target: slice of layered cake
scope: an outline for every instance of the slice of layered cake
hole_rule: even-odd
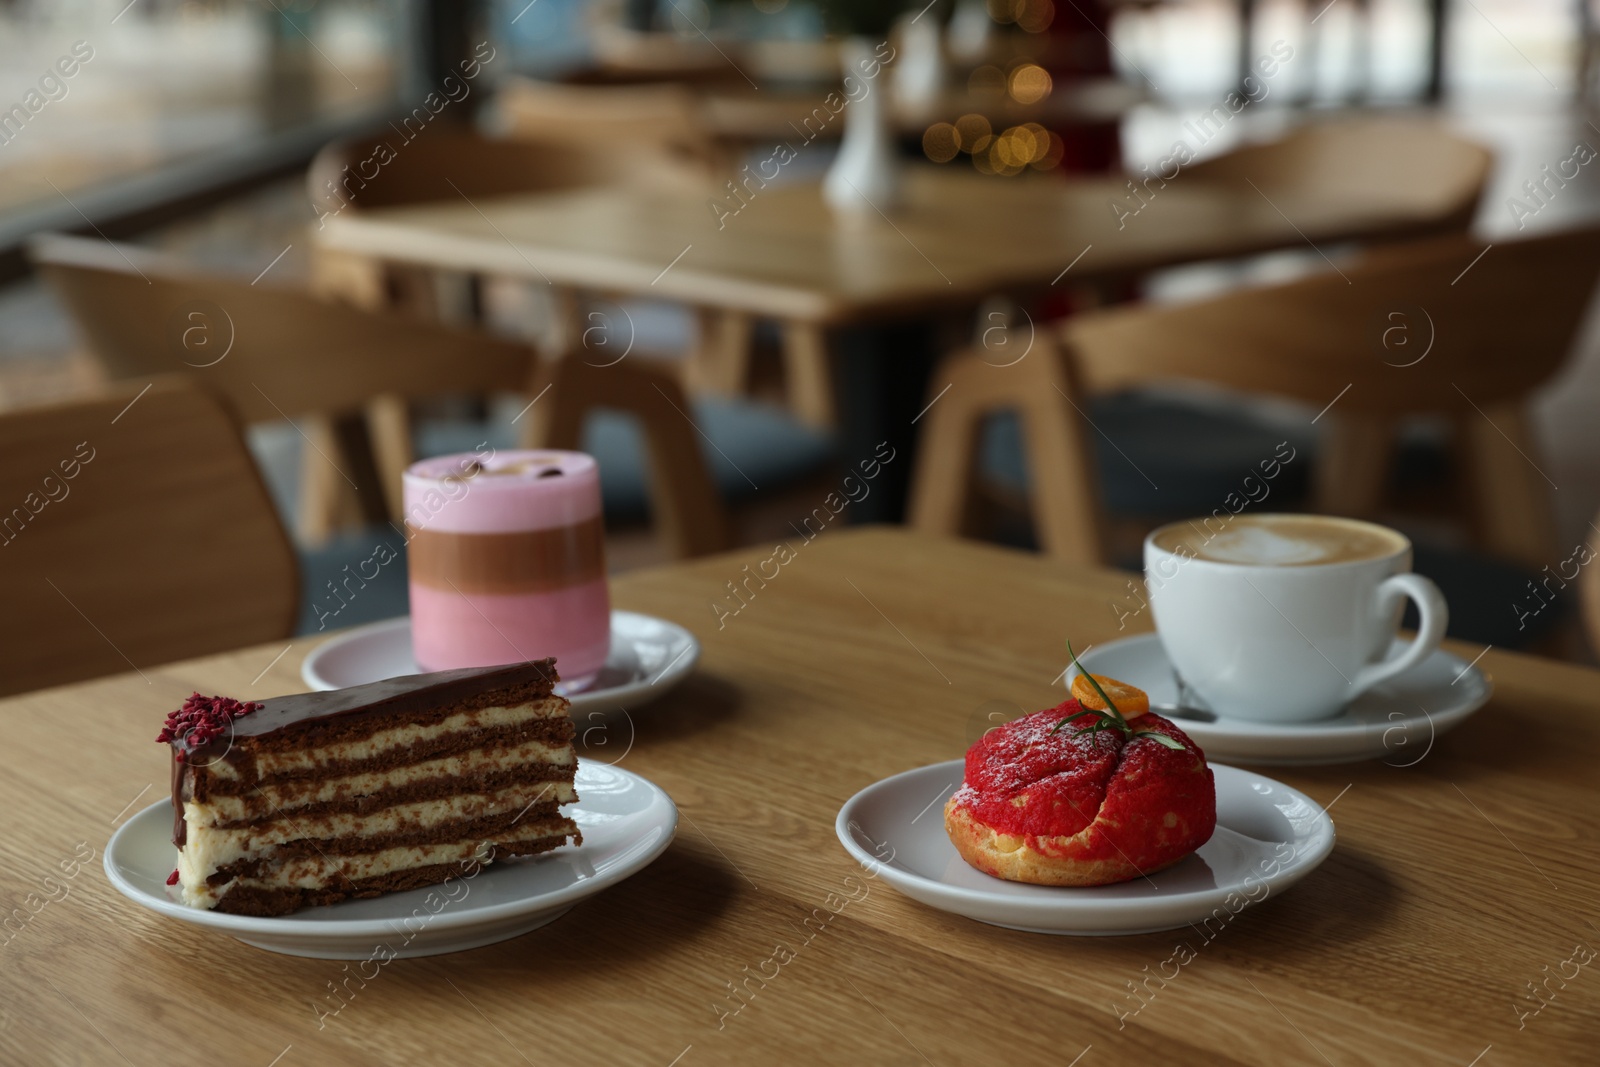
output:
[[[303,907],[435,884],[502,857],[540,853],[582,838],[559,806],[574,802],[576,762],[566,700],[551,691],[558,679],[552,659],[403,677],[346,689],[275,698],[254,704],[196,694],[170,716],[158,740],[170,744],[178,864],[172,880],[189,906],[247,915],[281,915]]]

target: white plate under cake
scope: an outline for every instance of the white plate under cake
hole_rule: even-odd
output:
[[[471,867],[440,884],[269,917],[232,914],[182,904],[177,887],[164,885],[173,863],[171,807],[165,799],[126,820],[105,848],[104,867],[113,886],[143,908],[186,925],[226,934],[255,947],[303,957],[365,961],[418,957],[465,950],[517,937],[555,920],[577,904],[640,872],[670,845],[677,825],[677,810],[666,793],[649,781],[622,768],[580,758],[574,785],[583,799],[563,810],[579,827],[584,841],[526,858],[508,858],[484,867]]]
[[[1129,881],[1092,887],[1034,885],[1000,879],[975,869],[957,851],[939,817],[938,807],[962,784],[967,764],[958,759],[901,773],[867,786],[843,805],[836,819],[836,835],[847,852],[870,872],[905,895],[924,904],[993,925],[1032,932],[1069,935],[1133,934],[1192,927],[1207,942],[1246,908],[1279,895],[1317,867],[1335,847],[1335,829],[1326,811],[1310,797],[1280,782],[1253,772],[1210,762],[1216,793],[1216,828],[1204,845],[1175,865]]]

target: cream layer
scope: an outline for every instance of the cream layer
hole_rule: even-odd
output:
[[[569,835],[576,831],[572,821],[562,815],[523,823],[505,834],[450,842],[390,848],[363,854],[329,856],[317,855],[288,857],[269,877],[240,878],[219,886],[209,886],[186,862],[184,852],[180,852],[178,864],[183,902],[189,906],[210,909],[233,887],[318,889],[347,881],[356,882],[414,868],[476,859],[481,865],[490,862],[487,858],[492,845]]]
[[[406,784],[438,778],[467,778],[534,765],[574,766],[576,756],[569,741],[556,745],[538,741],[527,741],[512,747],[493,749],[474,749],[447,756],[388,769],[325,779],[295,779],[265,784],[246,795],[212,797],[203,807],[210,813],[206,825],[243,820],[269,814],[289,814],[300,808],[350,796],[372,796]]]
[[[393,750],[406,748],[455,733],[484,730],[564,717],[568,711],[565,698],[553,696],[522,705],[489,707],[454,713],[435,723],[421,726],[405,725],[385,729],[359,740],[325,745],[312,748],[258,753],[255,757],[257,776],[264,780],[275,776],[313,772],[331,764],[370,759]],[[240,777],[237,770],[225,758],[209,765],[208,769],[216,778],[233,779]]]
[[[489,793],[462,793],[447,797],[396,805],[374,813],[342,813],[310,817],[268,820],[237,829],[219,829],[212,825],[206,805],[186,801],[187,838],[182,853],[202,880],[235,862],[262,858],[279,846],[295,840],[324,841],[347,837],[375,837],[388,834],[422,832],[451,822],[511,814],[543,802],[573,803],[577,795],[570,784],[549,782],[536,785],[520,785]]]

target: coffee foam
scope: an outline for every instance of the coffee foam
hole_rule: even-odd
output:
[[[1198,522],[1175,524],[1157,531],[1153,539],[1158,548],[1208,561],[1253,566],[1302,566],[1348,562],[1380,558],[1404,549],[1405,542],[1398,534],[1376,527],[1343,520],[1310,516],[1256,516],[1234,520],[1224,529],[1213,533]]]

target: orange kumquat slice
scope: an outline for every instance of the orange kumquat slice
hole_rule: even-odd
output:
[[[1104,675],[1093,675],[1124,719],[1132,719],[1149,711],[1149,698],[1143,690]],[[1105,702],[1096,691],[1086,675],[1080,674],[1073,678],[1071,685],[1071,695],[1086,709],[1105,711]]]

